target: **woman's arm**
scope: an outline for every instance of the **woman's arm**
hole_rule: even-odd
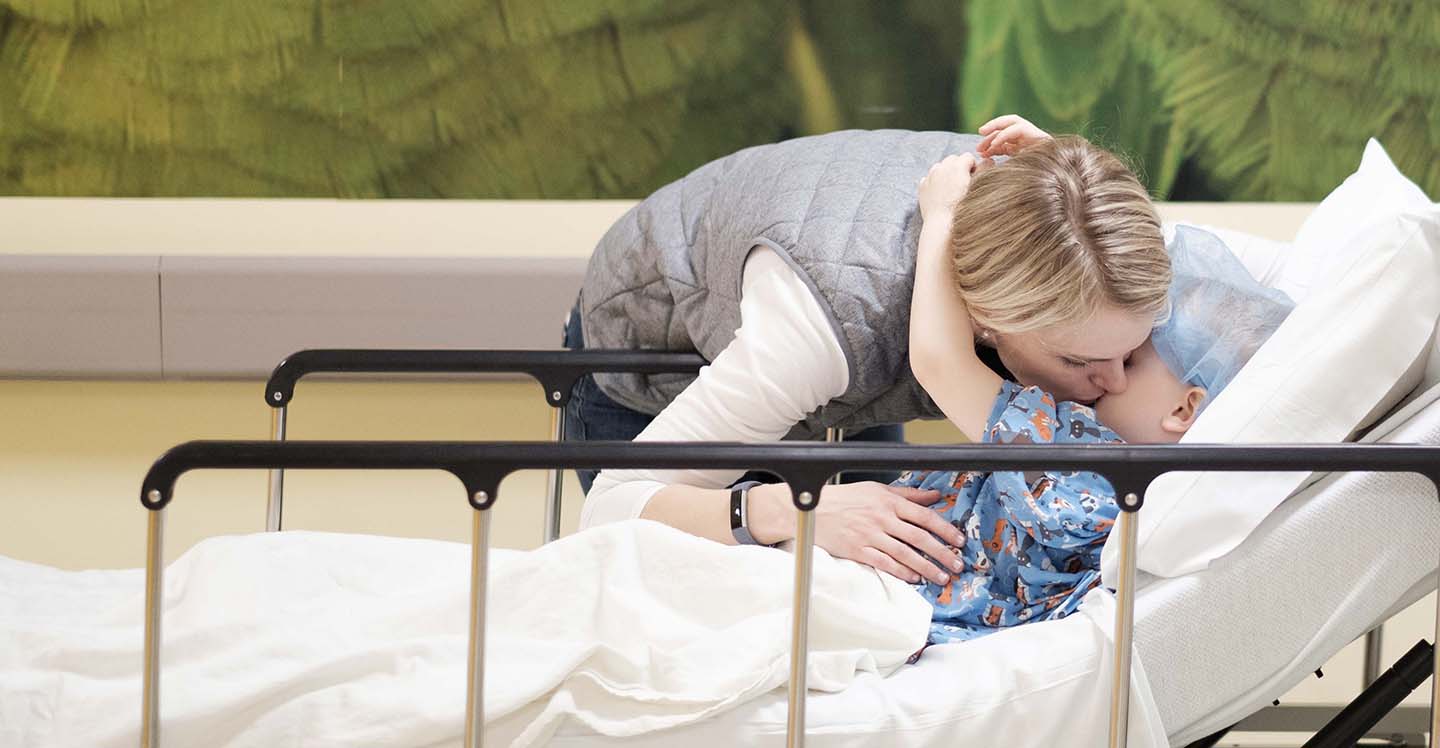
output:
[[[773,251],[761,247],[747,257],[742,276],[741,325],[731,343],[636,437],[636,441],[690,441],[755,442],[778,441],[809,412],[844,392],[849,380],[848,362],[824,315],[806,286]],[[741,476],[740,470],[604,470],[597,476],[582,511],[582,526],[639,517],[657,520],[712,540],[730,542],[728,491],[720,491]],[[709,489],[708,493],[681,500],[674,498]],[[782,529],[779,537],[761,539],[770,542],[786,539]]]
[[[743,277],[742,324],[735,339],[645,430],[636,440],[761,442],[778,440],[811,411],[844,392],[848,384],[848,365],[822,310],[807,287],[780,258],[768,250],[758,250],[748,259]],[[958,561],[935,537],[956,546],[962,541],[957,531],[926,506],[939,499],[936,492],[890,487],[874,482],[825,487],[817,514],[816,542],[833,555],[860,561],[903,578],[938,578],[944,573],[914,552],[916,547],[947,565]],[[582,511],[582,526],[635,517],[649,518],[722,543],[731,543],[728,485],[740,476],[735,471],[681,471],[607,470],[599,474]],[[787,485],[752,488],[749,501],[751,533],[761,542],[772,543],[793,537],[794,515]]]
[[[1002,380],[979,359],[975,352],[973,326],[963,300],[953,283],[949,257],[949,243],[955,204],[965,195],[976,161],[970,153],[946,158],[922,181],[919,195],[923,224],[917,251],[915,279],[911,304],[909,343],[910,364],[917,380],[950,420],[973,442],[981,442]]]

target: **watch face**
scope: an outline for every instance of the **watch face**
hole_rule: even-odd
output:
[[[734,539],[744,542],[742,533],[746,532],[744,528],[744,490],[732,490],[730,494],[730,532],[734,532]]]

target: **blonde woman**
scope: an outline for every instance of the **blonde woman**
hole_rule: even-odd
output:
[[[1126,387],[1124,363],[1164,309],[1170,271],[1157,214],[1141,184],[1114,156],[1078,138],[1053,139],[1013,114],[988,122],[977,136],[938,132],[845,131],[746,149],[704,166],[648,197],[618,221],[598,244],[565,336],[567,347],[697,350],[712,363],[696,377],[601,375],[580,380],[566,411],[567,438],[753,442],[817,437],[828,427],[898,441],[900,425],[916,418],[940,418],[946,346],[972,345],[1000,376],[1082,403]],[[581,526],[642,516],[719,542],[773,544],[789,539],[794,525],[788,485],[740,482],[737,472],[610,470],[581,477],[587,491]],[[959,533],[930,508],[937,493],[863,481],[825,487],[816,513],[816,542],[832,555],[857,560],[904,579],[946,583],[958,559],[939,539],[959,547]],[[979,340],[925,340],[918,361],[910,360],[910,303],[946,303],[958,292],[970,310]],[[915,267],[921,241],[949,243],[949,266]],[[1004,155],[1007,162],[972,172],[974,164]],[[918,196],[916,187],[937,163],[942,166]],[[965,153],[975,162],[944,160]]]

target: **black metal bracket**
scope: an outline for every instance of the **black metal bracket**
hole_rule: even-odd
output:
[[[1364,737],[1387,714],[1396,707],[1432,674],[1435,648],[1427,641],[1422,639],[1309,740],[1304,744],[1304,748],[1348,748]]]
[[[568,404],[574,384],[586,374],[617,372],[645,374],[698,372],[708,362],[697,353],[598,349],[568,350],[453,350],[391,349],[314,349],[299,351],[281,361],[272,372],[265,388],[265,401],[272,408],[285,407],[293,398],[295,385],[303,376],[319,373],[377,373],[440,374],[519,373],[528,375],[539,382],[545,390],[545,401],[554,408]]]

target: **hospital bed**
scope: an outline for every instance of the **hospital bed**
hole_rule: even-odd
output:
[[[769,469],[797,489],[795,621],[805,621],[815,498],[834,470],[926,467],[1092,469],[1107,475],[1124,499],[1117,532],[1126,542],[1114,622],[1113,681],[1107,684],[1111,745],[1124,745],[1131,689],[1120,687],[1134,651],[1143,665],[1172,745],[1212,746],[1227,727],[1254,713],[1315,669],[1338,649],[1434,587],[1437,526],[1434,485],[1440,472],[1440,411],[1422,398],[1381,426],[1390,440],[1426,446],[1366,445],[1270,447],[941,447],[850,445],[713,445],[697,451],[693,444],[280,442],[296,379],[321,371],[484,371],[489,366],[527,373],[541,381],[557,415],[570,383],[588,370],[682,371],[699,364],[693,357],[625,360],[626,352],[316,352],[297,353],[275,370],[265,396],[275,411],[275,442],[196,442],[177,447],[158,461],[145,480],[142,501],[150,513],[147,573],[145,708],[146,741],[159,744],[159,617],[153,592],[160,588],[163,514],[181,472],[204,468],[271,468],[270,528],[281,525],[284,468],[424,468],[448,470],[464,483],[473,515],[471,656],[466,741],[479,745],[484,652],[482,631],[488,516],[503,475],[521,468],[636,467],[696,467]],[[980,654],[1028,644],[1043,629],[1048,647],[1066,644],[1060,621],[1004,631],[979,642],[930,648],[918,664],[886,678],[864,677],[845,692],[804,697],[805,626],[794,626],[790,689],[741,706],[700,724],[630,741],[638,745],[734,745],[738,736],[756,739],[785,737],[787,744],[857,745],[902,738],[906,744],[946,744],[947,726],[976,705],[955,701],[955,682],[976,671]],[[1240,549],[1199,573],[1170,580],[1136,576],[1133,551],[1134,519],[1151,478],[1181,465],[1187,470],[1267,470],[1366,471],[1326,477],[1285,502]],[[1422,641],[1306,744],[1318,746],[1352,745],[1434,670],[1433,649]],[[558,532],[558,480],[552,477],[546,539]],[[555,736],[556,745],[588,745],[597,737],[575,728]],[[1080,659],[1073,673],[1098,677],[1100,663]],[[1303,592],[1286,590],[1276,582],[1304,578]],[[1347,542],[1326,542],[1344,529]],[[987,665],[1004,670],[1003,654]]]

